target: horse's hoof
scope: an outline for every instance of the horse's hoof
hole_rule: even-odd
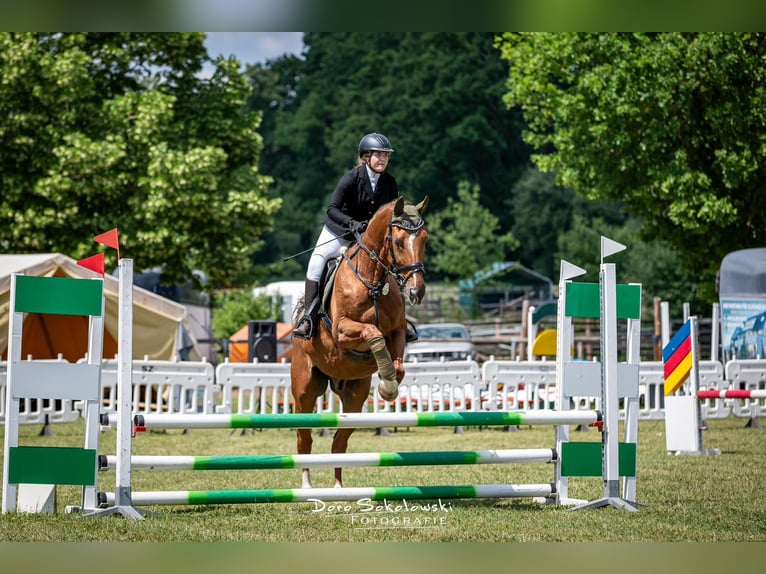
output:
[[[389,392],[383,387],[379,387],[378,391],[381,398],[388,402],[393,402],[398,396],[398,388],[394,387],[393,391]]]

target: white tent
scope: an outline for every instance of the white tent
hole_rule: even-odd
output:
[[[200,360],[201,356],[184,306],[133,285],[133,359],[142,359],[147,356],[150,360]],[[81,317],[29,315],[25,318],[22,346],[22,356],[32,355],[34,359],[55,358],[60,354],[68,361],[73,362],[84,356],[87,346],[87,319]],[[98,274],[77,264],[76,260],[57,253],[42,254],[0,254],[0,355],[7,358],[9,310],[10,304],[10,275],[15,272],[36,276],[83,278],[98,277]],[[118,327],[118,298],[119,280],[106,274],[105,279],[104,358],[113,358],[117,351]]]

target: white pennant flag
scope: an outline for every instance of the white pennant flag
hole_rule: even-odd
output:
[[[560,281],[566,281],[579,276],[586,274],[587,272],[586,270],[579,267],[564,260],[561,260],[560,271]]]
[[[601,258],[603,264],[603,259],[619,252],[623,251],[628,248],[624,245],[603,236],[601,236]]]

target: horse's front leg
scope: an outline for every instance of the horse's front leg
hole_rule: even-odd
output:
[[[379,393],[382,398],[389,402],[395,400],[398,394],[398,384],[404,376],[402,361],[406,336],[406,331],[392,333],[389,339],[390,351],[385,338],[379,329],[372,324],[357,322],[343,317],[338,323],[336,338],[341,347],[347,350],[371,351],[376,362],[380,381]]]
[[[406,328],[402,329],[396,330],[391,333],[389,337],[389,351],[392,358],[396,373],[396,377],[397,383],[400,383],[404,377],[405,373],[403,359],[406,343]]]

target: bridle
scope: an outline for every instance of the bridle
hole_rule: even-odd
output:
[[[409,279],[416,273],[422,273],[425,278],[425,267],[423,262],[417,262],[406,265],[398,265],[393,247],[393,228],[397,227],[406,231],[411,235],[416,233],[426,224],[421,217],[413,224],[407,223],[400,217],[395,217],[393,212],[388,225],[388,232],[383,241],[390,256],[392,264],[388,265],[378,257],[378,255],[364,244],[361,234],[354,231],[356,242],[356,248],[350,256],[347,252],[343,252],[343,257],[349,267],[360,282],[367,287],[369,295],[373,301],[375,312],[375,323],[379,328],[379,319],[378,298],[389,294],[389,285],[387,279],[374,284],[364,279],[352,260],[361,250],[365,252],[371,260],[381,266],[385,274],[395,280],[401,292]]]

